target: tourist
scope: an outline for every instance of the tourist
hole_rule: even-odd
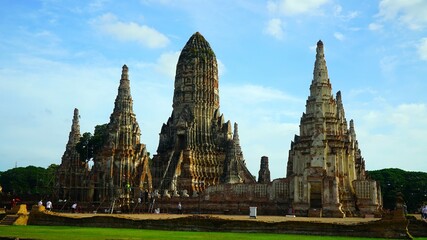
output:
[[[41,199],[38,203],[39,208],[41,206],[43,206],[43,201]]]
[[[71,209],[72,213],[76,213],[77,207],[77,203],[73,203],[71,207]]]
[[[421,210],[422,215],[422,219],[424,219],[424,221],[427,217],[427,205],[424,205]]]
[[[46,209],[49,211],[53,210],[52,209],[52,203],[49,199],[46,203]]]
[[[181,214],[182,214],[182,206],[180,201],[178,204],[178,213]]]

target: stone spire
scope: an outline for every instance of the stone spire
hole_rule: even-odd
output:
[[[356,141],[356,135],[354,127],[354,122],[352,118],[350,121],[350,125],[349,132],[353,141]]]
[[[310,88],[310,93],[309,100],[317,102],[323,102],[328,101],[331,97],[331,90],[332,90],[328,75],[328,71],[327,69],[326,62],[324,54],[324,47],[323,42],[319,40],[317,43],[315,65],[314,63],[313,79]],[[307,108],[307,114],[312,113]]]
[[[233,168],[227,165],[233,161],[225,161],[226,155],[230,157],[235,155],[236,151],[241,153],[238,134],[237,125],[235,131],[234,137],[237,143],[235,145],[230,121],[225,122],[219,110],[219,92],[218,69],[216,57],[208,42],[200,33],[198,31],[190,37],[179,56],[176,71],[172,113],[166,124],[162,126],[157,154],[153,158],[153,166],[152,171],[154,175],[153,183],[160,190],[186,190],[191,193],[202,191],[206,186],[220,183],[224,177],[224,169],[240,169],[241,165],[239,158]],[[236,174],[252,175],[247,171],[241,171]],[[250,176],[240,176],[242,180]]]
[[[79,110],[76,108],[75,107],[72,123],[71,130],[69,134],[69,138],[68,142],[66,146],[66,152],[71,152],[75,151],[75,147],[76,145],[79,141],[81,136],[80,132],[79,117],[80,119]]]
[[[239,136],[238,129],[238,124],[236,123],[234,123],[234,126],[233,141],[236,148],[236,152],[237,151],[241,153],[241,149]]]
[[[355,212],[356,202],[347,199],[355,199],[355,193],[353,185],[354,180],[365,180],[364,163],[357,145],[356,136],[354,129],[353,121],[350,121],[350,129],[347,125],[341,92],[337,92],[335,100],[331,94],[332,90],[329,78],[324,53],[324,45],[320,40],[317,45],[313,75],[313,79],[310,86],[310,94],[306,103],[306,111],[301,118],[300,127],[300,136],[296,136],[289,152],[287,175],[295,185],[293,187],[295,191],[294,207],[308,211],[309,207],[315,209],[323,208],[323,214],[333,216],[342,216],[346,212]],[[306,192],[306,185],[310,185],[310,192]],[[324,195],[325,191],[329,193],[328,197]]]
[[[133,110],[133,102],[130,90],[130,84],[128,68],[125,64],[122,68],[122,72],[114,107],[113,112],[110,117],[110,121],[107,125],[104,135],[103,145],[100,151],[94,158],[94,167],[97,174],[95,186],[108,186],[108,189],[100,194],[102,199],[96,199],[94,200],[113,199],[117,199],[120,194],[121,204],[127,205],[130,198],[132,198],[131,194],[137,194],[129,189],[135,188],[146,189],[151,188],[151,174],[148,170],[148,157],[145,145],[140,142],[140,128]],[[143,187],[144,182],[146,183]]]
[[[268,157],[266,156],[262,156],[261,159],[260,165],[260,169],[258,175],[258,183],[269,183],[271,182]]]
[[[338,91],[336,95],[337,110],[338,116],[339,118],[344,119],[345,119],[345,114],[343,105],[342,100],[341,91]]]
[[[324,47],[323,43],[320,39],[317,43],[316,52],[316,58],[314,66],[313,77],[313,82],[321,83],[325,84],[329,84],[329,80],[324,51]]]
[[[239,151],[236,143],[232,140],[230,140],[230,142],[227,153],[226,154],[224,166],[223,177],[222,183],[230,183],[228,184],[242,183],[243,181],[241,177],[239,175],[239,171],[241,171],[239,162],[240,163],[242,156],[243,158],[241,151]]]
[[[63,199],[67,199],[71,198],[77,200],[81,200],[82,182],[82,178],[85,174],[87,170],[87,164],[80,160],[80,156],[76,149],[76,144],[80,141],[81,133],[80,135],[79,114],[79,110],[75,107],[72,123],[71,129],[65,151],[62,157],[60,165],[56,174],[56,180],[57,184],[58,196]]]
[[[130,82],[128,72],[128,68],[125,64],[124,66],[123,64],[122,71],[120,82],[118,89],[118,94],[115,101],[115,105],[112,116],[111,117],[118,115],[113,113],[127,112],[131,115],[135,115],[133,113],[133,102],[130,91]]]

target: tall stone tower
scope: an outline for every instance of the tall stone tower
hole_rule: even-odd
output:
[[[313,76],[310,88],[310,94],[306,102],[306,110],[301,119],[299,136],[295,136],[290,148],[287,170],[287,176],[291,181],[291,196],[294,209],[298,211],[306,212],[310,215],[322,214],[326,216],[350,216],[355,214],[357,209],[362,210],[369,208],[372,214],[380,203],[376,181],[366,180],[364,161],[360,154],[352,120],[350,124],[350,128],[348,128],[340,92],[337,93],[335,99],[331,93],[332,88],[328,75],[324,53],[324,47],[322,42],[318,41],[317,45]]]
[[[121,78],[113,112],[110,117],[110,122],[107,124],[106,129],[102,136],[103,137],[102,144],[99,151],[94,157],[93,178],[93,199],[101,201],[106,200],[119,200],[121,204],[128,204],[130,198],[140,196],[141,192],[147,190],[151,190],[151,174],[148,163],[149,157],[146,150],[146,146],[140,142],[141,132],[133,110],[133,102],[130,89],[130,82],[128,76],[128,68],[125,64],[122,68]]]
[[[157,154],[153,158],[153,183],[155,189],[176,191],[185,190],[192,192],[202,191],[210,185],[214,185],[224,181],[235,182],[254,182],[254,178],[246,168],[240,148],[236,124],[234,140],[230,121],[224,123],[224,117],[220,114],[219,107],[218,69],[216,57],[209,44],[199,32],[193,34],[184,47],[177,63],[173,101],[173,111],[166,124],[162,126]],[[233,163],[234,167],[224,165],[227,163]]]
[[[58,196],[62,199],[71,199],[75,201],[81,201],[84,197],[85,193],[84,188],[84,179],[88,172],[88,168],[86,162],[80,160],[79,154],[76,150],[76,145],[79,141],[81,136],[80,132],[79,117],[79,110],[75,107],[72,123],[71,130],[69,134],[69,138],[66,145],[66,149],[62,157],[61,163],[56,173],[56,187],[58,191]]]

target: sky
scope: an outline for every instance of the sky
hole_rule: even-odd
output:
[[[226,120],[239,123],[239,136],[247,165],[252,174],[258,176],[261,156],[268,156],[272,179],[285,177],[290,144],[295,134],[299,134],[299,125],[313,76],[316,43],[320,38],[325,46],[325,56],[334,95],[341,90],[347,122],[354,118],[356,134],[368,170],[391,168],[427,172],[426,156],[427,142],[427,1],[421,0],[271,0],[267,1],[225,0],[132,0],[125,1],[99,0],[78,1],[69,0],[3,0],[0,17],[0,171],[31,165],[45,167],[51,164],[60,164],[71,127],[74,108],[79,108],[81,132],[93,132],[95,125],[107,123],[112,112],[123,65],[128,65],[135,113],[142,132],[141,139],[152,155],[156,153],[161,127],[171,115],[175,68],[180,51],[192,34],[198,31],[207,39],[216,55],[219,65],[220,109]]]

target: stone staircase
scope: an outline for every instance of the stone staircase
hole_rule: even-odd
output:
[[[15,222],[19,217],[19,215],[7,215],[0,221],[0,225],[13,225]]]

